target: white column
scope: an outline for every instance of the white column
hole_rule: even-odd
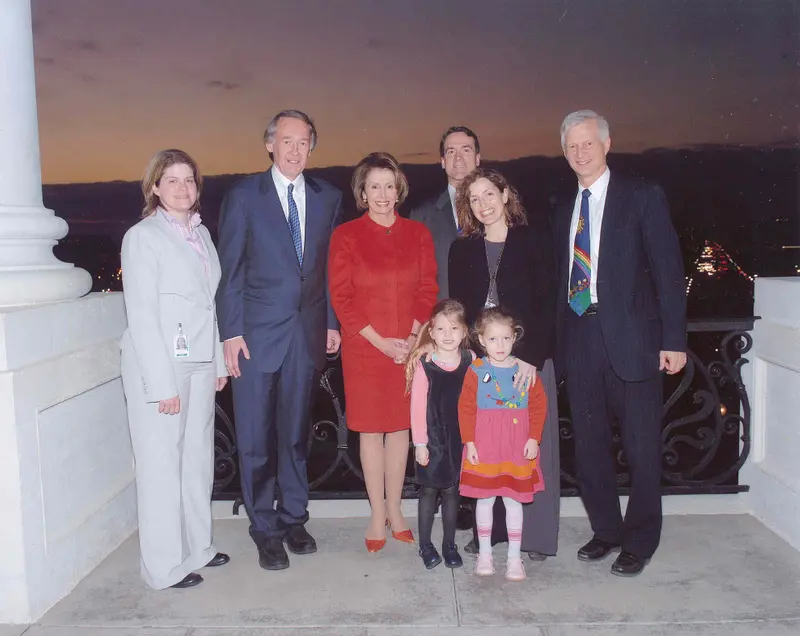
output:
[[[758,278],[755,284],[754,314],[761,317],[755,324],[753,334],[753,348],[747,356],[752,361],[742,369],[752,407],[752,445],[750,459],[740,472],[741,483],[750,485],[749,500],[752,513],[794,547],[800,551],[800,422],[798,415],[800,411],[800,277],[774,278]]]
[[[91,289],[91,277],[86,271],[58,260],[52,253],[53,246],[68,233],[68,223],[43,206],[41,180],[31,9],[30,0],[0,0],[0,308],[74,299],[84,295]]]

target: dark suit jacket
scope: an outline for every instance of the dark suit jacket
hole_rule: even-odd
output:
[[[458,237],[457,227],[454,220],[452,207],[448,190],[446,190],[438,196],[428,200],[410,213],[410,218],[423,223],[429,230],[433,238],[438,274],[437,274],[439,289],[438,299],[441,300],[449,297],[448,281],[448,261],[450,246]]]
[[[598,317],[609,358],[616,374],[625,381],[640,381],[659,373],[659,350],[686,351],[686,285],[678,237],[672,224],[666,198],[661,188],[656,185],[630,180],[612,173],[608,187],[602,222],[597,274]],[[559,271],[558,293],[559,329],[559,361],[563,363],[565,312],[570,311],[567,302],[569,268],[572,252],[569,236],[576,194],[559,208],[556,221]]]
[[[247,343],[252,359],[259,370],[266,373],[277,371],[283,362],[295,330],[302,329],[308,344],[310,358],[317,369],[324,368],[327,330],[337,328],[336,318],[328,298],[327,273],[328,248],[332,231],[342,220],[342,193],[325,181],[305,176],[306,200],[306,227],[303,266],[299,265],[289,227],[283,212],[271,173],[267,172],[247,177],[235,184],[223,201],[218,226],[218,250],[223,274],[217,294],[217,306],[220,334],[223,340],[242,335]]]
[[[541,227],[521,226],[509,229],[497,276],[497,284],[500,306],[514,314],[522,323],[525,334],[514,348],[519,358],[541,369],[546,359],[552,358],[555,352],[555,332],[556,273],[551,234],[546,226]],[[449,257],[449,277],[450,295],[465,305],[468,323],[472,325],[485,304],[490,280],[483,235],[459,238],[451,245]]]

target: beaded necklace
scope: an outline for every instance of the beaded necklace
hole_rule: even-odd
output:
[[[487,362],[490,369],[490,376],[494,383],[498,398],[495,399],[496,404],[511,409],[517,409],[522,407],[522,402],[526,394],[525,389],[521,390],[519,398],[515,400],[513,398],[506,398],[502,391],[498,380],[494,372],[494,367],[487,357]]]

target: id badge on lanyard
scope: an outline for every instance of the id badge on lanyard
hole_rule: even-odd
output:
[[[188,357],[189,353],[189,337],[184,333],[181,322],[177,326],[177,331],[174,337],[174,358],[181,358]]]

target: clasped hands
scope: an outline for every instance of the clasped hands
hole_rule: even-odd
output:
[[[393,338],[387,338],[381,337],[376,346],[382,353],[391,358],[397,364],[404,364],[416,340],[416,336],[410,335],[407,339]]]

